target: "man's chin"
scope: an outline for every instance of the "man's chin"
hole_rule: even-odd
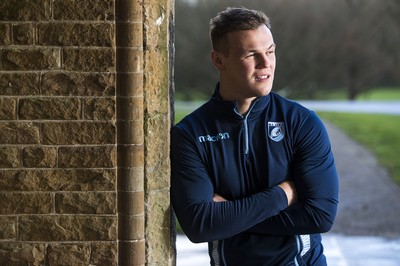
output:
[[[264,89],[260,91],[260,95],[258,96],[266,96],[267,95],[271,92],[272,88],[268,87],[269,88],[264,88]]]

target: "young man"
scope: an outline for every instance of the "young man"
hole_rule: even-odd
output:
[[[211,59],[220,75],[220,80],[211,99],[180,122],[171,130],[171,163],[172,167],[171,196],[173,207],[182,228],[192,242],[209,242],[210,265],[326,265],[320,234],[329,230],[334,222],[338,201],[338,180],[329,140],[324,126],[313,112],[272,92],[275,67],[275,44],[270,29],[269,19],[262,12],[240,8],[228,8],[211,20],[210,34],[212,45]]]

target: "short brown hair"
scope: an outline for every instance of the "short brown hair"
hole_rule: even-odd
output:
[[[217,14],[218,15],[210,20],[210,33],[211,44],[213,49],[220,52],[227,53],[227,47],[225,48],[222,46],[223,40],[229,32],[244,30],[250,30],[255,29],[262,25],[266,25],[271,30],[270,19],[261,11],[253,10],[241,7],[240,8],[232,7],[228,7],[227,9]]]

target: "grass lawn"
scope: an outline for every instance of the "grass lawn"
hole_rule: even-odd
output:
[[[357,100],[399,100],[400,98],[400,89],[396,88],[377,88],[379,89],[372,90],[364,93],[358,96]]]
[[[400,88],[396,87],[378,87],[380,88],[375,88],[365,92],[360,93],[355,100],[363,101],[378,100],[400,100]],[[314,96],[316,100],[347,100],[348,98],[347,91],[343,89],[335,89],[333,90],[325,90],[317,91]]]
[[[177,123],[185,116],[191,112],[192,111],[184,110],[177,110],[176,108],[175,113],[175,123]]]
[[[400,161],[398,155],[400,148],[400,136],[399,132],[400,128],[400,116],[375,114],[336,113],[330,112],[318,112],[318,115],[323,119],[330,122],[340,128],[355,140],[366,147],[376,155],[380,164],[387,169],[394,181],[400,184]]]

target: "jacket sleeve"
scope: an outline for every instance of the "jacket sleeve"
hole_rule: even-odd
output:
[[[212,182],[204,163],[201,158],[199,149],[195,144],[193,140],[178,127],[174,127],[171,132],[171,199],[174,210],[180,224],[184,232],[192,242],[208,242],[231,237],[252,227],[268,218],[276,215],[288,206],[288,204],[285,192],[279,187],[274,187],[246,198],[223,202],[213,202],[214,191]]]
[[[282,211],[277,215],[267,219],[248,230],[253,232],[277,235],[310,234],[326,232],[330,230],[333,224],[336,214],[338,202],[338,178],[328,135],[324,126],[317,116],[312,111],[300,129],[295,139],[295,148],[293,170],[293,179],[298,195],[298,202]]]

